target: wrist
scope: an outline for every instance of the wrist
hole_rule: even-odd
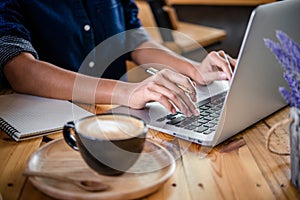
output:
[[[117,95],[115,94],[120,94],[120,96],[122,95],[121,92],[123,91],[115,92],[115,91],[119,81],[109,79],[105,79],[101,78],[99,79],[98,80],[98,86],[97,84],[95,99],[95,103],[104,104],[117,104],[116,99],[120,98],[115,96]]]
[[[132,83],[129,83],[120,81],[116,81],[116,83],[114,87],[111,92],[111,99],[110,103],[113,104],[118,105],[129,106],[129,97],[131,92],[130,92],[132,87]]]
[[[198,65],[200,64],[194,61],[189,60],[185,63],[187,64],[183,67],[183,74],[189,77],[193,80],[197,80],[196,75],[197,77],[197,73],[199,73],[197,68],[197,64]]]

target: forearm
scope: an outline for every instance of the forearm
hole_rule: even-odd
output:
[[[9,61],[4,68],[4,73],[9,82],[14,90],[18,92],[23,93],[46,97],[59,99],[72,100],[88,103],[112,103],[112,92],[116,84],[116,81],[103,79],[87,76],[77,73],[60,68],[49,63],[37,60],[29,53],[22,53]]]
[[[74,82],[74,76],[72,73],[63,79],[59,77],[63,75],[63,70],[60,69],[48,63],[36,60],[31,54],[27,53],[21,53],[21,54],[13,58],[5,65],[4,69],[4,73],[10,84],[15,91],[23,93],[31,94],[48,97],[58,98],[63,99],[67,99],[71,96],[70,89],[71,85],[70,83]],[[70,84],[64,84],[69,83]]]
[[[142,65],[152,63],[162,64],[155,66],[159,69],[162,68],[169,67],[176,70],[178,72],[187,76],[192,77],[196,70],[195,66],[193,64],[194,62],[186,58],[171,51],[165,47],[157,43],[152,41],[148,41],[139,46],[132,54],[132,58],[137,64]]]
[[[175,107],[179,109],[189,117],[192,113],[198,113],[193,103],[196,99],[194,88],[190,83],[187,77],[170,70],[162,70],[157,75],[150,77],[139,83],[129,83],[113,80],[92,77],[65,70],[48,63],[36,60],[31,54],[23,53],[9,61],[4,67],[4,73],[13,88],[18,92],[53,98],[70,100],[78,102],[111,104],[124,105],[132,108],[139,109],[143,108],[147,102],[158,101],[174,114],[176,111]],[[192,91],[191,99],[186,95],[184,91],[177,87],[176,83],[183,85]]]

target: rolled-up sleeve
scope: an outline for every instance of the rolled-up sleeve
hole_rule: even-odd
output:
[[[1,68],[12,58],[15,56],[19,55],[22,52],[28,52],[32,54],[35,58],[38,58],[38,55],[36,51],[33,47],[30,42],[22,38],[20,38],[16,36],[6,35],[8,36],[4,36],[0,37],[0,45],[1,43],[0,50],[0,62]]]
[[[35,58],[39,58],[37,53],[29,41],[26,40],[15,36],[7,35],[8,36],[4,36],[0,37],[0,85],[7,85],[6,79],[4,75],[3,69],[5,64],[12,58],[18,55],[23,52],[28,52],[32,54]]]
[[[18,1],[12,0],[4,0],[0,2],[0,62],[0,80],[5,79],[3,71],[4,65],[12,58],[18,55],[23,52],[28,52],[32,54],[36,58],[38,58],[38,55],[36,51],[33,47],[30,41],[31,40],[29,32],[23,23],[23,18],[21,6],[19,5]]]

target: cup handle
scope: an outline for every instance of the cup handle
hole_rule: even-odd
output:
[[[70,147],[77,151],[79,150],[78,145],[77,147],[76,139],[72,133],[73,132],[75,132],[75,125],[73,121],[69,122],[68,122],[64,125],[63,130],[63,135],[65,140]]]

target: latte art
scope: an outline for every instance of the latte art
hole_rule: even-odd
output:
[[[121,140],[130,138],[135,137],[144,132],[144,126],[143,122],[135,118],[126,116],[118,115],[103,115],[92,118],[88,118],[83,120],[78,123],[76,128],[78,132],[87,136],[101,139],[114,140]]]

